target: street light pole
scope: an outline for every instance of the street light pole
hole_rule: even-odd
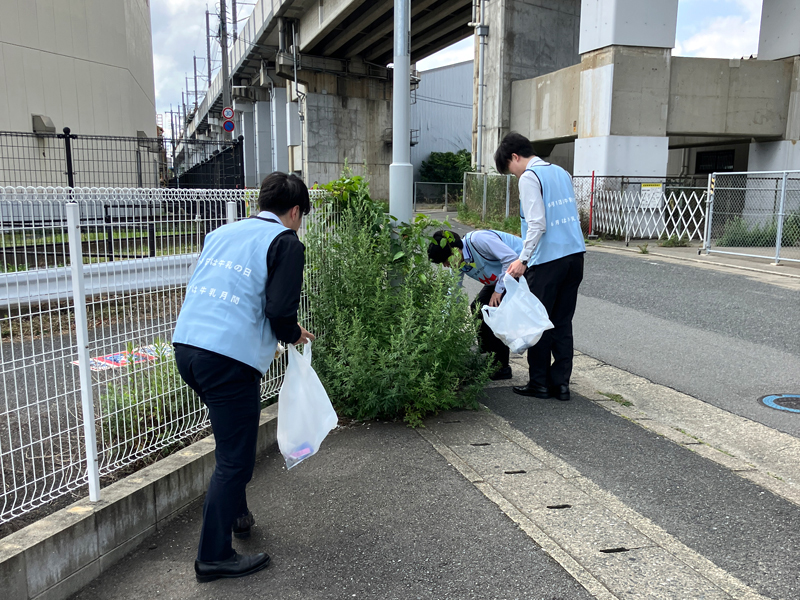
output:
[[[393,83],[393,124],[392,141],[393,161],[390,167],[390,213],[401,223],[410,223],[413,215],[412,205],[413,195],[413,167],[410,161],[410,39],[411,0],[394,0],[394,50]]]
[[[220,0],[220,39],[222,59],[222,79],[223,107],[231,107],[231,93],[229,77],[228,52],[227,39],[227,25],[226,0]],[[231,133],[223,130],[223,137],[226,141],[231,139]]]

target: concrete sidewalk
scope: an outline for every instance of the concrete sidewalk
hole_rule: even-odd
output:
[[[332,432],[318,455],[287,472],[276,448],[259,460],[247,497],[257,523],[249,540],[233,542],[239,552],[268,551],[273,558],[270,568],[246,578],[200,584],[195,581],[193,566],[203,506],[198,503],[77,595],[77,599],[190,598],[245,598],[314,599],[372,598],[404,600],[414,598],[454,599],[489,598],[568,600],[590,598],[590,594],[457,471],[416,432],[399,423],[371,423]]]

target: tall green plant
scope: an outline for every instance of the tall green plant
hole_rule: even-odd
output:
[[[463,173],[471,171],[471,153],[464,148],[455,153],[451,152],[431,152],[427,160],[422,161],[420,168],[420,180],[424,182],[457,183],[461,183],[463,179]]]
[[[360,206],[349,204],[342,209],[340,221],[334,233],[326,233],[320,228],[312,228],[306,240],[309,251],[325,257],[326,268],[314,272],[315,285],[308,290],[315,322],[325,325],[315,345],[315,367],[339,414],[361,420],[402,417],[410,426],[420,426],[426,414],[457,407],[473,407],[491,371],[490,360],[474,351],[478,320],[471,314],[468,300],[457,284],[457,277],[449,271],[431,264],[427,258],[428,232],[433,222],[421,215],[412,224],[398,224],[368,197],[365,189]]]

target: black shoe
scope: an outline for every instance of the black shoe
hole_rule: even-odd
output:
[[[259,571],[267,567],[270,563],[270,557],[265,553],[261,553],[253,555],[241,555],[235,552],[232,557],[224,561],[207,562],[196,560],[195,565],[196,578],[198,582],[209,582],[221,578],[230,578],[243,577]]]
[[[551,397],[546,387],[540,386],[529,382],[526,386],[515,386],[512,388],[514,393],[524,396],[530,397],[534,397],[542,399],[548,399]]]
[[[232,528],[234,537],[241,539],[246,539],[250,537],[251,532],[251,528],[255,523],[254,516],[249,510],[248,513],[236,519]]]
[[[512,378],[512,371],[511,367],[507,365],[499,368],[489,377],[493,381],[504,380]]]
[[[570,391],[568,385],[561,385],[559,386],[549,388],[549,393],[551,397],[555,398],[561,401],[570,401]]]

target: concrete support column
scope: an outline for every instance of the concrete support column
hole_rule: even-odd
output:
[[[255,102],[254,109],[255,149],[256,176],[259,187],[264,178],[272,172],[272,143],[271,120],[271,103],[264,101]]]
[[[583,0],[580,31],[581,70],[580,77],[580,101],[574,159],[574,175],[625,176],[666,177],[668,158],[668,140],[666,134],[669,100],[671,50],[675,42],[678,0]]]
[[[235,121],[236,128],[234,138],[240,135],[244,136],[243,147],[245,186],[249,188],[258,187],[259,183],[257,176],[255,152],[255,144],[256,136],[254,124],[254,103],[247,101],[242,101],[238,99],[234,101]]]
[[[763,0],[758,53],[758,60],[776,60],[800,55],[800,4],[795,0]]]
[[[289,172],[289,167],[287,137],[286,113],[287,93],[286,88],[274,88],[271,107],[272,171]]]
[[[529,79],[580,63],[578,48],[581,7],[581,0],[560,0],[556,2],[531,2],[527,0],[506,0],[502,2],[486,2],[486,17],[483,22],[489,27],[485,57],[485,81],[483,115],[483,159],[484,169],[492,168],[494,153],[501,139],[511,128],[511,81]],[[473,158],[477,153],[478,107],[476,102],[473,111]],[[475,53],[475,87],[474,99],[478,97],[478,60],[479,48],[476,40]]]
[[[299,105],[298,101],[291,101],[286,103],[287,142],[289,157],[289,169],[296,174],[302,174],[303,168],[301,154],[301,147],[302,139],[301,124],[299,116]]]

